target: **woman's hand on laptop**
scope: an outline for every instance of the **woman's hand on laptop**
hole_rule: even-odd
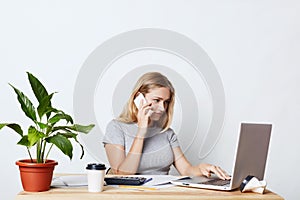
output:
[[[231,179],[231,178],[221,167],[212,165],[211,164],[203,163],[196,166],[193,166],[194,169],[193,170],[195,176],[203,176],[210,177],[212,173],[213,173],[219,177],[219,178],[223,180],[227,180]]]

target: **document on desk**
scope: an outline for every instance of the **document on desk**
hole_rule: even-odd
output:
[[[142,176],[148,178],[146,179],[151,181],[147,181],[144,185],[143,183],[143,186],[160,186],[168,184],[171,184],[171,181],[181,179],[187,177],[185,176],[180,176],[164,175],[144,175]]]
[[[88,185],[87,176],[85,175],[68,175],[64,176],[57,176],[53,177],[51,185],[51,187],[81,187],[86,186]]]

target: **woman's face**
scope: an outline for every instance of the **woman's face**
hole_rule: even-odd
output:
[[[145,96],[147,102],[149,103],[151,102],[152,104],[151,109],[153,112],[150,117],[151,120],[154,121],[158,121],[165,112],[169,104],[170,98],[170,92],[168,88],[164,87],[159,87],[161,88],[155,88],[150,90]]]

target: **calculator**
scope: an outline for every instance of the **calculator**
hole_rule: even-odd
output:
[[[113,177],[105,177],[104,180],[105,181],[107,185],[141,185],[146,182],[147,179],[144,177],[140,177],[124,176],[115,176]]]

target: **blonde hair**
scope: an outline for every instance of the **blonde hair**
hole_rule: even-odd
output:
[[[139,93],[141,93],[145,96],[146,94],[150,92],[151,89],[164,87],[169,89],[170,93],[170,97],[168,106],[166,108],[166,113],[162,118],[160,121],[160,125],[163,130],[162,131],[162,132],[167,130],[170,127],[172,120],[174,108],[175,98],[175,91],[170,81],[165,76],[160,73],[156,72],[148,72],[141,76],[138,80],[134,87],[131,95],[128,101],[118,119],[120,121],[126,123],[136,123],[137,121],[137,116],[138,110],[136,106],[134,104],[134,100]]]

